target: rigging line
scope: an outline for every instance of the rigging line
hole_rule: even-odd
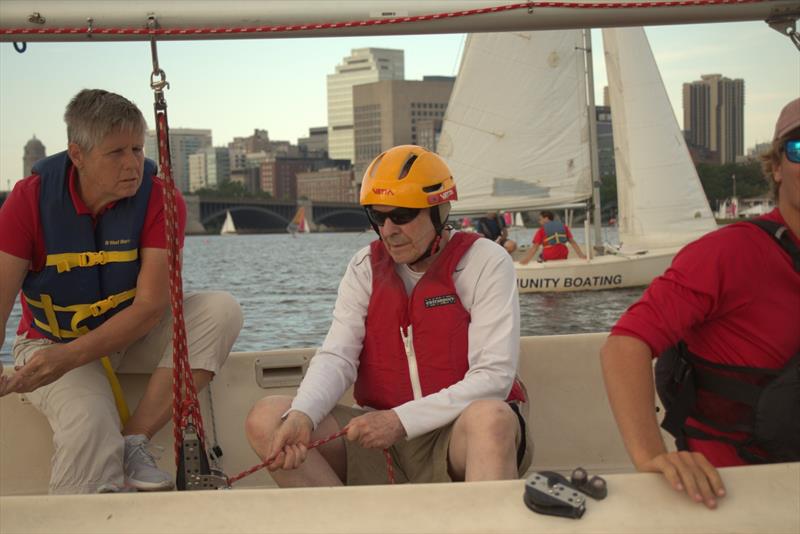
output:
[[[621,9],[628,10],[654,8],[692,7],[722,5],[755,4],[767,2],[772,0],[652,0],[645,2],[559,2],[547,1],[527,2],[457,11],[411,16],[337,22],[245,27],[167,28],[93,28],[90,21],[88,28],[13,28],[0,30],[0,35],[44,35],[55,34],[76,35],[80,34],[95,35],[147,35],[170,36],[213,35],[310,31],[383,25],[391,25],[431,21],[504,12],[523,9],[532,15],[533,9],[552,8],[596,10]]]

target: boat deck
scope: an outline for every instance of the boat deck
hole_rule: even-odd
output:
[[[709,510],[671,489],[661,477],[651,474],[616,474],[607,476],[609,495],[604,501],[588,501],[586,514],[578,520],[539,515],[529,510],[522,501],[524,481],[302,489],[273,489],[45,497],[35,496],[0,498],[0,532],[61,533],[90,533],[168,532],[172,534],[205,532],[356,533],[537,533],[590,532],[594,533],[761,532],[796,534],[800,529],[800,463],[720,470],[730,494],[720,501],[718,510]]]

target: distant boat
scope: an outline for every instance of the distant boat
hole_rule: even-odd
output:
[[[439,151],[459,180],[459,200],[452,208],[456,215],[506,210],[511,212],[566,208],[568,225],[572,209],[585,208],[592,195],[592,141],[596,140],[588,118],[596,112],[587,98],[590,77],[584,55],[589,36],[578,30],[470,34],[443,124]],[[613,122],[621,246],[597,257],[515,265],[519,292],[579,291],[644,286],[664,271],[680,247],[717,227],[672,110],[644,32],[641,28],[603,29]],[[599,243],[591,243],[583,250],[591,255]]]
[[[287,226],[287,230],[290,234],[294,235],[298,233],[310,233],[310,228],[309,223],[305,216],[305,206],[300,206],[291,221]]]
[[[226,211],[226,218],[221,229],[220,235],[236,235],[237,231],[232,217],[230,211]]]

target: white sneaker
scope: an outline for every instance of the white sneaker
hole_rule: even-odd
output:
[[[125,436],[124,462],[123,467],[125,475],[125,484],[140,491],[155,491],[172,489],[174,485],[171,475],[159,469],[156,464],[156,457],[146,448],[150,442],[144,434]]]
[[[126,493],[134,492],[138,491],[133,487],[119,486],[113,483],[108,483],[102,485],[97,488],[96,493],[100,494],[115,493]]]

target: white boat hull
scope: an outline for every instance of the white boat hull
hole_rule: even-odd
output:
[[[559,336],[541,336],[521,338],[520,373],[530,393],[529,421],[535,441],[533,469],[569,472],[579,465],[608,479],[608,499],[588,502],[586,515],[579,521],[536,515],[523,505],[523,481],[276,490],[266,471],[260,471],[236,483],[233,491],[215,491],[59,496],[46,496],[52,435],[46,420],[17,394],[0,398],[0,532],[104,533],[109,532],[305,532],[482,532],[763,532],[800,532],[800,463],[724,469],[720,472],[729,492],[713,513],[670,488],[658,475],[634,473],[618,433],[604,391],[598,354],[606,333]],[[226,472],[231,476],[259,462],[244,438],[243,423],[249,409],[256,400],[268,394],[292,394],[314,352],[311,348],[252,353],[233,353],[212,384],[216,420],[212,422],[205,392],[200,394],[208,436],[215,421]],[[145,371],[132,363],[120,370],[119,377],[131,406],[135,405],[148,379]],[[170,426],[155,435],[154,442],[166,448],[159,465],[174,472]]]
[[[554,292],[567,292],[614,289],[646,286],[656,277],[663,273],[669,265],[679,248],[651,250],[639,255],[608,255],[596,257],[590,260],[572,259],[539,263],[533,261],[527,265],[515,264],[517,279],[517,286],[520,293]]]

